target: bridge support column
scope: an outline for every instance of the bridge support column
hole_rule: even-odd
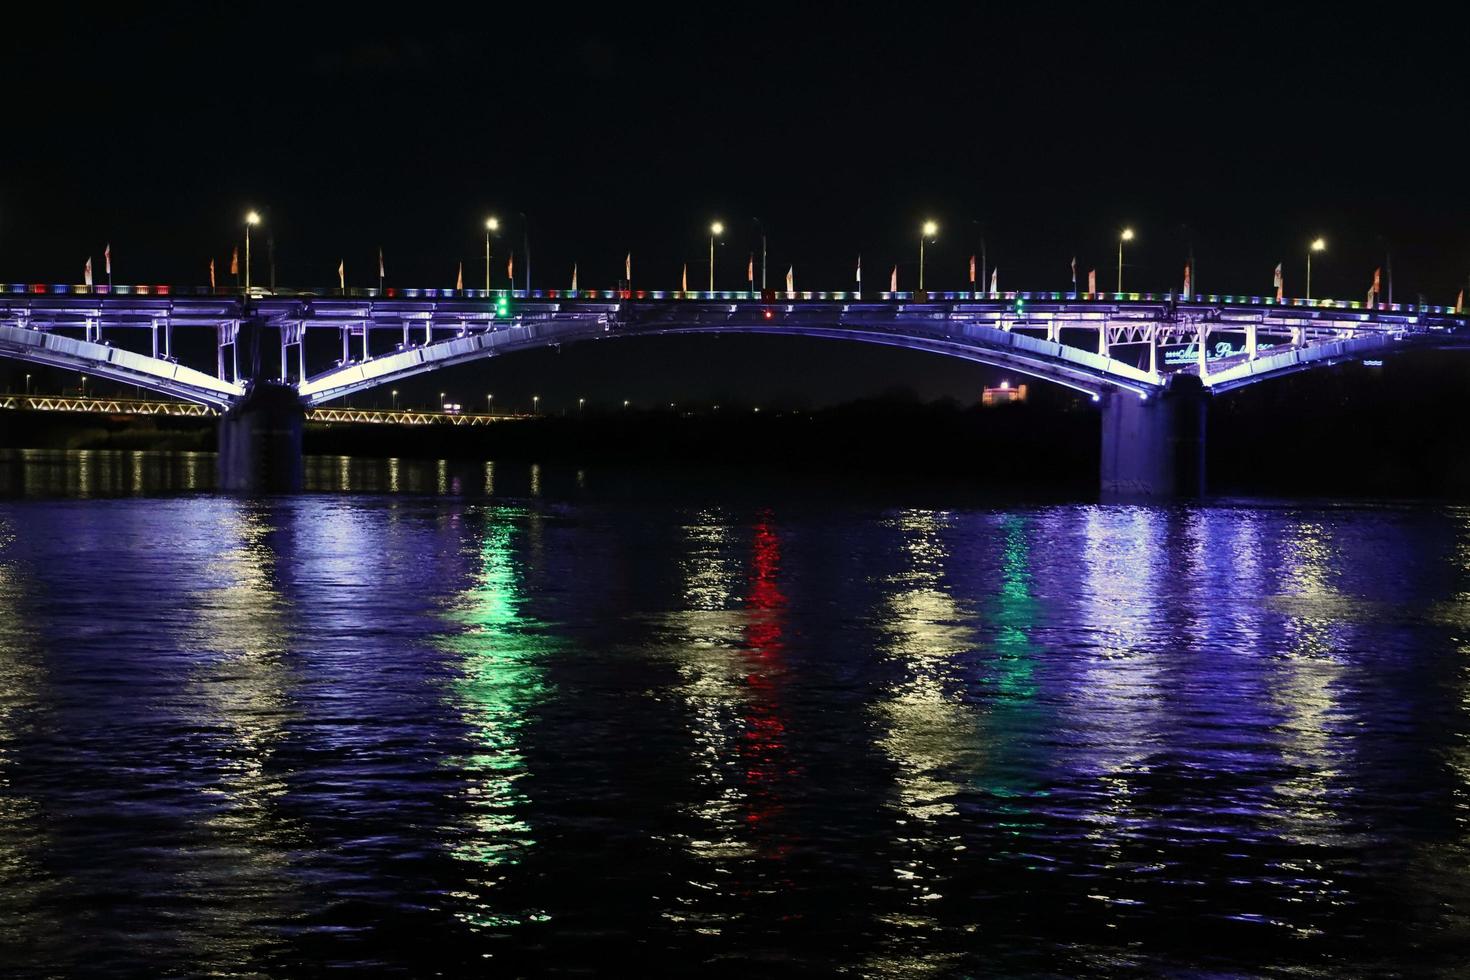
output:
[[[1203,494],[1205,487],[1205,424],[1208,395],[1199,379],[1191,375],[1174,375],[1163,392],[1145,400],[1130,392],[1116,391],[1103,395],[1102,420],[1101,490],[1105,499],[1190,497]]]
[[[305,412],[294,390],[290,386],[275,384],[256,384],[244,400],[220,418],[218,432],[218,473],[220,490],[240,492],[294,492],[301,490],[303,477],[302,444]]]

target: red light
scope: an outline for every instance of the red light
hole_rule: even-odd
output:
[[[763,310],[763,315],[766,320],[770,320],[773,319],[774,314],[772,310],[768,309]]]

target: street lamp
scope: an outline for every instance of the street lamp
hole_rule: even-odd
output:
[[[714,289],[714,255],[715,241],[716,237],[723,234],[725,230],[723,224],[719,221],[715,221],[710,227],[710,252],[709,281],[709,289],[712,293]]]
[[[444,409],[444,407],[446,400],[447,392],[439,392],[439,404],[441,413]]]
[[[487,414],[493,414],[493,394],[487,392]]]
[[[492,216],[486,220],[486,288],[487,296],[491,287],[491,233],[497,231],[499,226],[498,219]]]
[[[924,263],[925,241],[936,236],[939,227],[936,222],[930,220],[923,223],[921,231],[920,246],[919,275],[918,288],[922,292],[924,288]]]
[[[396,411],[399,392],[396,389],[391,391],[391,400],[392,408]]]
[[[1119,242],[1118,264],[1117,277],[1117,293],[1122,294],[1123,249],[1123,243],[1133,240],[1134,236],[1134,231],[1130,228],[1126,228],[1121,231]]]
[[[83,374],[80,379],[81,385],[81,393],[82,397],[86,397],[86,388],[87,376]]]
[[[533,415],[537,414],[538,410],[539,402],[539,395],[533,395]]]
[[[31,392],[31,374],[25,374],[25,392],[28,397]]]
[[[579,397],[578,401],[579,411],[579,415],[581,415],[585,404],[585,397]]]
[[[250,231],[251,227],[259,224],[261,219],[258,213],[253,210],[247,213],[245,220],[245,261],[244,284],[245,291],[248,293],[250,286],[251,256],[250,245]]]
[[[629,406],[630,402],[628,399],[624,399],[622,403],[623,409],[626,410]]]
[[[1310,286],[1311,278],[1311,260],[1313,252],[1320,252],[1325,250],[1326,246],[1325,238],[1319,237],[1311,242],[1307,253],[1306,278],[1306,299],[1311,300],[1311,290]]]

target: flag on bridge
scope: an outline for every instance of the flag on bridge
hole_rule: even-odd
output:
[[[345,293],[345,260],[339,260],[338,274],[339,276],[339,289],[342,289]]]
[[[574,263],[571,280],[571,290],[575,292],[578,288],[578,274],[577,263]]]
[[[747,282],[753,286],[754,278],[753,252],[749,254],[747,269]]]
[[[92,263],[89,255],[84,265],[84,281],[86,286],[91,287],[93,283]]]
[[[976,257],[972,254],[969,259],[969,281],[973,291],[976,284],[976,278],[977,274],[976,267]]]
[[[215,262],[212,256],[209,262],[209,279],[211,290],[215,289],[216,287]]]
[[[1096,269],[1090,269],[1088,276],[1088,294],[1096,294]]]
[[[110,258],[110,242],[104,246],[105,272],[110,278],[112,272]]]
[[[514,287],[514,255],[512,251],[508,256],[507,267],[507,275],[512,291]]]
[[[682,266],[681,285],[681,292],[688,292],[687,267],[687,262]]]
[[[1462,286],[1458,294],[1455,306],[1455,314],[1463,314],[1464,310],[1464,300],[1465,292]]]
[[[1375,269],[1371,286],[1367,296],[1366,305],[1371,307],[1375,304],[1380,291],[1381,273],[1381,267]]]
[[[892,270],[890,280],[890,292],[898,292],[898,267],[896,263]]]
[[[1284,289],[1283,268],[1279,262],[1274,271],[1274,275],[1273,284],[1276,291],[1276,302],[1283,302]]]
[[[631,288],[631,252],[628,252],[625,258],[625,281],[628,288]]]
[[[862,278],[862,273],[861,254],[859,254],[857,258],[856,271],[856,282],[858,291],[861,292]]]
[[[998,267],[996,267],[991,270],[991,278],[989,290],[992,294],[998,293]]]
[[[379,273],[380,283],[385,277],[385,271],[384,254],[381,245],[379,248]]]
[[[1074,293],[1076,292],[1077,280],[1077,267],[1075,255],[1071,261],[1071,281]]]
[[[786,289],[788,293],[794,293],[794,266],[790,266],[786,278]]]
[[[239,248],[237,246],[233,248],[230,264],[230,274],[234,276],[239,276]]]
[[[457,276],[455,289],[458,291],[463,291],[463,264],[461,260],[458,264]]]
[[[1182,295],[1187,299],[1192,296],[1191,289],[1191,267],[1189,262],[1186,262],[1184,269]]]

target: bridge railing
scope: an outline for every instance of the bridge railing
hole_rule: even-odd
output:
[[[1394,303],[1367,304],[1356,300],[1288,297],[1278,301],[1273,295],[1217,294],[1182,294],[1171,292],[972,291],[936,290],[919,293],[912,291],[801,291],[594,289],[535,289],[531,290],[372,287],[348,288],[250,290],[253,298],[441,299],[446,300],[580,301],[803,302],[868,302],[891,303],[955,302],[1048,303],[1173,303],[1218,306],[1267,306],[1441,315],[1465,315],[1453,306]],[[243,291],[239,288],[164,285],[0,284],[0,294],[45,296],[146,297],[239,297]]]

